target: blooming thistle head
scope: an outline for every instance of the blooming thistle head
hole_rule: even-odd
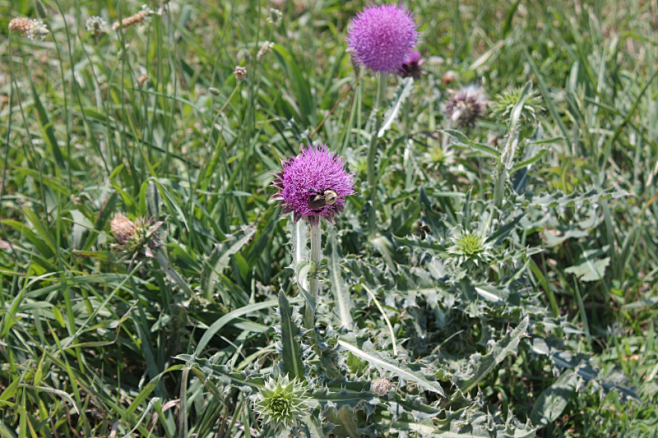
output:
[[[155,222],[145,217],[140,217],[134,222],[129,219],[120,213],[117,213],[110,223],[110,227],[112,232],[119,243],[111,245],[114,247],[132,254],[133,253],[143,251],[148,258],[153,256],[152,250],[162,246],[159,238],[158,231],[164,222]]]
[[[90,16],[86,21],[86,27],[87,31],[91,32],[95,37],[99,37],[103,32],[106,26],[106,23],[104,19],[98,16]]]
[[[478,119],[482,118],[487,105],[487,97],[482,88],[477,85],[468,85],[453,93],[448,100],[446,107],[446,113],[452,124],[464,128],[469,128],[473,127]]]
[[[31,40],[43,40],[50,33],[47,27],[40,19],[30,19],[26,17],[20,17],[10,20],[8,27],[9,31],[14,32],[18,32],[23,36],[25,36]]]
[[[371,5],[363,9],[352,21],[348,30],[346,38],[349,48],[358,62],[374,71],[386,72],[399,70],[408,58],[409,50],[416,44],[418,36],[417,28],[412,12],[394,4]]]
[[[317,226],[321,216],[333,222],[334,216],[344,210],[345,197],[354,194],[354,176],[346,171],[344,159],[328,151],[327,145],[314,146],[309,143],[307,147],[303,149],[300,154],[282,163],[282,170],[277,173],[272,184],[278,191],[273,198],[282,202],[284,214],[293,212],[295,222],[301,219],[308,220],[312,225]]]
[[[303,416],[307,414],[310,407],[309,400],[311,399],[305,395],[306,391],[303,388],[301,384],[296,378],[290,381],[287,375],[285,376],[278,376],[276,380],[270,377],[263,388],[259,391],[258,400],[254,406],[263,419],[263,424],[268,424],[272,423],[278,429],[288,429],[294,426]]]
[[[404,78],[408,77],[412,77],[416,80],[420,78],[421,74],[422,75],[427,73],[421,68],[426,61],[421,57],[420,53],[410,48],[406,59],[398,71],[400,75]]]

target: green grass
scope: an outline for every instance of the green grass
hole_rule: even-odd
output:
[[[285,371],[305,380],[317,408],[298,433],[305,435],[334,436],[453,434],[489,437],[487,430],[542,436],[658,437],[658,293],[658,129],[658,14],[656,2],[407,1],[416,16],[427,74],[415,82],[394,123],[379,140],[371,135],[386,108],[370,117],[379,85],[373,73],[355,74],[344,39],[347,23],[367,2],[285,1],[281,23],[267,22],[269,1],[175,1],[145,24],[95,37],[84,28],[87,17],[100,14],[109,25],[140,10],[139,1],[43,0],[50,36],[36,42],[7,31],[10,18],[38,15],[32,0],[0,0],[0,279],[0,437],[189,437],[265,436],[273,433],[252,402],[266,377]],[[273,173],[308,140],[322,142],[343,155],[357,180],[356,192],[332,228],[324,223],[324,290],[316,304],[316,331],[300,333],[302,297],[297,282],[300,274],[290,241],[296,231],[272,197]],[[474,82],[482,83],[489,99],[514,106],[529,82],[537,96],[517,126],[521,141],[509,173],[497,164],[516,122],[501,111],[491,112],[472,129],[448,134],[443,109],[452,89]],[[157,258],[132,257],[117,250],[109,222],[117,213],[163,221]],[[476,257],[456,253],[451,238],[461,233],[483,233],[485,250]],[[368,384],[379,375],[393,381],[395,391],[377,399]],[[400,96],[405,84],[394,75],[386,81],[388,101]],[[248,68],[247,80],[239,83],[232,74],[236,64]],[[275,44],[259,61],[257,54],[267,40]],[[446,71],[457,72],[457,82],[442,83]],[[351,321],[336,306],[343,299]]]

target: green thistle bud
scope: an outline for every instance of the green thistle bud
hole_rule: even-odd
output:
[[[459,263],[469,260],[478,265],[480,261],[486,261],[491,255],[490,250],[492,246],[491,242],[486,242],[485,236],[478,233],[461,230],[455,230],[453,236],[453,245],[448,249],[448,253],[453,256],[458,258]]]
[[[303,388],[300,382],[295,379],[290,381],[287,375],[283,377],[279,376],[276,381],[271,377],[265,384],[265,388],[261,389],[259,393],[259,400],[255,406],[256,409],[262,417],[264,424],[271,424],[278,429],[288,429],[296,425],[299,420],[308,413],[310,407],[309,402],[310,398],[305,395],[306,391]]]
[[[504,91],[496,97],[491,106],[493,117],[508,123],[514,106],[518,103],[522,96],[522,88],[515,88]],[[524,103],[521,113],[521,122],[536,122],[536,115],[543,111],[542,100],[537,90],[532,90]]]
[[[472,234],[463,234],[458,240],[456,244],[459,252],[467,256],[475,256],[479,254],[484,251],[484,246],[482,241],[478,235]]]

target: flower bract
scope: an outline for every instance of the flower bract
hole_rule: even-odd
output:
[[[259,400],[256,403],[256,409],[262,417],[264,424],[272,424],[276,429],[292,428],[303,416],[307,414],[310,407],[309,402],[310,398],[305,395],[306,392],[299,381],[296,379],[291,380],[287,376],[280,376],[276,379],[270,378],[265,384],[264,388],[260,389],[258,396]]]

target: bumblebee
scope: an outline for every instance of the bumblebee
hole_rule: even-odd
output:
[[[336,192],[332,190],[329,189],[325,190],[319,190],[312,193],[309,198],[308,206],[313,212],[318,213],[322,212],[325,206],[329,205],[329,206],[333,205],[336,201],[338,196]]]

